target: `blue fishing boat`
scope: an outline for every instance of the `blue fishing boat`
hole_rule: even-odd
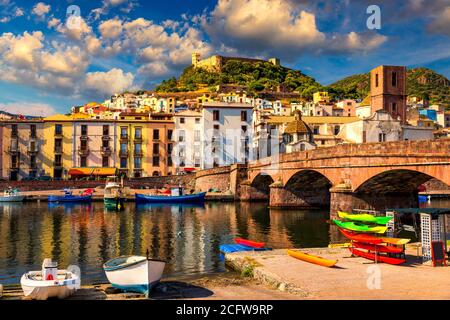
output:
[[[201,203],[205,201],[206,192],[201,193],[186,195],[172,196],[174,195],[160,196],[146,195],[140,194],[136,194],[135,197],[136,203]]]
[[[65,194],[62,196],[48,196],[48,202],[67,203],[82,203],[91,202],[92,200],[92,194],[86,195],[74,196],[70,190],[65,189],[64,192]]]

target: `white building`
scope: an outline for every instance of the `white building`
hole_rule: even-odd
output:
[[[201,123],[202,137],[202,146],[201,150],[202,160],[201,168],[205,169],[220,166],[224,166],[239,163],[244,163],[250,159],[251,155],[251,150],[250,145],[252,137],[252,105],[248,104],[217,102],[207,102],[203,104]]]
[[[186,110],[175,114],[174,117],[175,125],[174,136],[176,142],[173,151],[172,156],[177,173],[185,171],[190,171],[200,169],[203,157],[201,151],[202,145],[202,141],[204,137],[202,122],[202,113],[189,110]]]

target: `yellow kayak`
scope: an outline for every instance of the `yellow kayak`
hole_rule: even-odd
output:
[[[346,248],[351,246],[351,243],[330,243],[328,246],[328,248]]]
[[[393,238],[385,238],[383,237],[382,239],[384,243],[395,245],[405,245],[411,241],[411,239]]]
[[[298,251],[291,250],[287,250],[287,254],[290,256],[300,260],[315,264],[326,267],[332,267],[339,261],[337,260],[331,260],[316,256],[305,253]]]

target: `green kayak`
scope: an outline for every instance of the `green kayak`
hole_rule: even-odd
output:
[[[337,220],[333,220],[333,221],[338,227],[352,231],[359,232],[374,233],[378,233],[382,234],[386,232],[388,227],[384,226],[378,226],[372,227],[364,224],[352,222],[345,222]]]
[[[344,212],[342,212],[338,211],[338,216],[342,219],[355,222],[363,222],[376,224],[381,225],[385,225],[393,218],[391,217],[376,217],[372,215],[368,214],[351,214]]]

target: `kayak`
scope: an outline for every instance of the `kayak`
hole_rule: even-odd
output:
[[[393,246],[377,245],[364,243],[358,242],[354,242],[353,245],[356,248],[363,249],[380,253],[384,253],[399,254],[404,252],[403,248],[401,248]]]
[[[353,248],[350,247],[349,249],[352,254],[361,257],[374,261],[387,263],[388,264],[397,265],[405,263],[406,261],[405,259],[393,258],[381,255],[377,255],[373,253],[367,252],[366,252]]]
[[[315,264],[326,267],[332,267],[339,261],[337,260],[331,260],[327,259],[317,256],[312,255],[298,251],[291,250],[287,250],[287,254],[290,256],[303,261]]]
[[[385,243],[395,245],[405,245],[411,241],[411,239],[393,238],[381,238],[384,244]]]
[[[334,249],[337,248],[347,248],[351,246],[351,243],[349,242],[347,243],[330,243],[328,246],[328,248]]]
[[[351,222],[344,222],[337,220],[333,220],[333,221],[338,227],[358,232],[377,233],[383,234],[387,231],[387,227],[385,225],[384,227],[378,226],[374,227],[359,223]]]
[[[370,235],[354,233],[340,228],[339,231],[347,238],[353,241],[364,242],[364,243],[375,244],[379,244],[383,242],[382,238],[378,238]]]
[[[383,243],[395,245],[405,245],[411,241],[411,239],[393,238],[382,237],[380,238],[373,236],[365,234],[360,234],[348,231],[348,230],[343,229],[339,228],[340,232],[347,238],[353,241],[356,241],[371,244],[379,244]]]
[[[247,246],[254,248],[261,248],[265,247],[265,243],[263,242],[258,242],[245,239],[241,238],[235,238],[235,243]]]
[[[343,219],[356,222],[363,222],[377,224],[381,225],[385,225],[394,217],[376,217],[372,215],[368,214],[351,214],[344,212],[338,211],[338,216],[342,219]]]

